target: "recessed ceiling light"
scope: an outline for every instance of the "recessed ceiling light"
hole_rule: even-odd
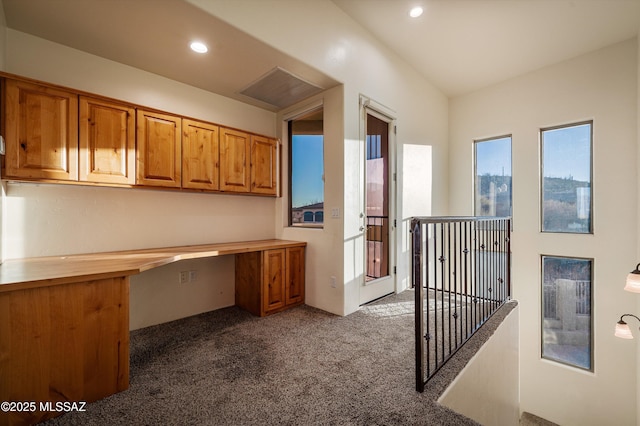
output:
[[[190,44],[190,48],[194,51],[198,53],[205,53],[208,51],[208,47],[203,43],[198,41],[195,41]]]
[[[423,11],[423,8],[419,6],[412,8],[409,13],[409,14],[412,18],[416,18],[422,15]]]

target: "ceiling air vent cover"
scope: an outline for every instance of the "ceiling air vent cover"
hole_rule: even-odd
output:
[[[239,93],[244,95],[280,108],[285,108],[322,91],[324,89],[305,81],[281,68],[276,67],[251,84]]]

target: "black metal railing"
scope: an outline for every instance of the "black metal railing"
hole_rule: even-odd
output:
[[[510,247],[511,219],[491,217],[417,217],[411,219],[412,247],[412,284],[415,288],[416,388],[421,393],[426,383],[479,328],[500,307],[511,298],[511,252]]]

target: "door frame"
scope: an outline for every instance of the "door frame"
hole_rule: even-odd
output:
[[[360,158],[361,169],[360,174],[360,215],[361,223],[360,230],[362,238],[362,272],[359,284],[359,304],[363,305],[386,295],[396,293],[398,289],[395,270],[397,263],[397,230],[395,224],[397,199],[396,144],[396,116],[395,111],[363,95],[360,95],[360,112],[359,116],[360,126],[360,143],[362,148]],[[367,259],[366,246],[366,208],[367,202],[366,197],[367,193],[366,186],[366,171],[367,165],[366,161],[367,147],[366,143],[367,131],[367,115],[371,115],[388,123],[388,172],[389,234],[389,251],[388,255],[389,263],[389,276],[367,281],[366,276]]]

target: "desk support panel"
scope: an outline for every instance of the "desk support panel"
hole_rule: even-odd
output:
[[[81,401],[92,402],[129,388],[129,277],[118,277],[98,280],[0,293],[0,401],[35,401],[39,411],[40,403],[64,401]],[[32,424],[57,415],[59,413],[34,411],[18,413],[0,413],[0,425],[15,424]]]

